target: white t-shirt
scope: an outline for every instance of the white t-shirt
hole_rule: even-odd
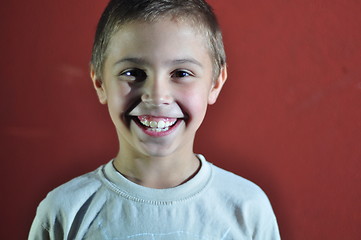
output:
[[[262,240],[275,240],[280,239],[276,219],[268,199],[261,189],[250,181],[215,166],[206,161],[202,155],[198,155],[202,165],[199,171],[192,179],[177,187],[166,189],[154,189],[141,186],[130,181],[117,172],[111,161],[94,171],[74,179],[50,192],[39,206],[30,232],[29,239],[72,239],[143,240],[249,240],[253,239]]]

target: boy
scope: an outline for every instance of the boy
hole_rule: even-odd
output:
[[[136,240],[187,239],[191,240],[248,239],[280,239],[275,217],[267,198],[261,190],[251,182],[212,165],[201,155],[193,154],[193,143],[196,131],[202,122],[208,104],[214,104],[227,77],[225,58],[221,34],[215,17],[210,7],[202,0],[111,0],[98,23],[91,63],[91,77],[101,104],[106,104],[117,132],[120,150],[113,160],[94,171],[71,181],[50,192],[40,205],[28,239],[129,239]]]

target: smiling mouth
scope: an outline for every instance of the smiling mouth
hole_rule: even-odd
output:
[[[137,123],[137,125],[140,127],[149,135],[163,135],[169,133],[179,124],[176,123],[179,123],[179,119],[177,118],[161,117],[156,117],[147,115],[143,115],[141,116],[135,116],[131,118]]]
[[[163,132],[169,130],[169,128],[170,128],[176,124],[177,120],[176,118],[162,118],[146,116],[139,116],[137,117],[141,125],[142,125],[147,128],[151,131],[159,132]]]

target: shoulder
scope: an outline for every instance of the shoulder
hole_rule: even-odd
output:
[[[271,205],[267,196],[263,190],[257,185],[249,180],[246,179],[233,173],[213,165],[212,164],[213,177],[213,181],[212,185],[217,194],[226,198],[228,202],[237,206],[241,207],[245,211],[251,211],[254,213],[258,212],[261,214],[268,214],[273,215],[273,211]]]
[[[252,235],[257,237],[254,239],[268,239],[271,235],[276,237],[273,239],[280,239],[276,236],[279,236],[276,218],[273,211],[270,201],[264,191],[256,184],[240,176],[212,165],[214,193],[218,196],[218,201],[224,203],[226,209],[231,211],[249,227],[248,231]]]
[[[101,181],[98,172],[100,169],[94,171],[75,178],[64,184],[56,188],[49,193],[46,198],[53,201],[57,201],[62,200],[61,203],[66,198],[73,198],[77,199],[81,196],[83,198],[94,193],[101,185]]]
[[[102,184],[101,176],[100,173],[103,165],[96,170],[75,178],[69,181],[49,192],[44,200],[40,204],[36,214],[44,217],[51,218],[65,211],[69,213],[77,211],[86,202],[93,197],[96,192],[101,188]]]
[[[49,235],[49,238],[65,236],[64,229],[69,229],[69,224],[71,224],[78,218],[82,218],[82,214],[85,214],[87,208],[95,198],[98,203],[104,202],[104,194],[98,194],[102,186],[102,173],[103,165],[96,170],[73,179],[49,192],[43,201],[39,204],[30,232],[29,239],[43,239],[39,236]]]
[[[213,165],[212,164],[213,178],[214,184],[218,186],[224,191],[230,192],[234,192],[238,195],[241,194],[246,198],[250,198],[254,197],[265,196],[265,195],[261,188],[253,182],[233,173]]]

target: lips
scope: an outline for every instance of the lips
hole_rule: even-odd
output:
[[[142,130],[148,135],[158,137],[164,136],[169,134],[174,131],[177,126],[178,126],[180,122],[179,119],[175,118],[167,117],[158,117],[147,115],[142,115],[140,116],[134,117],[133,119]]]

